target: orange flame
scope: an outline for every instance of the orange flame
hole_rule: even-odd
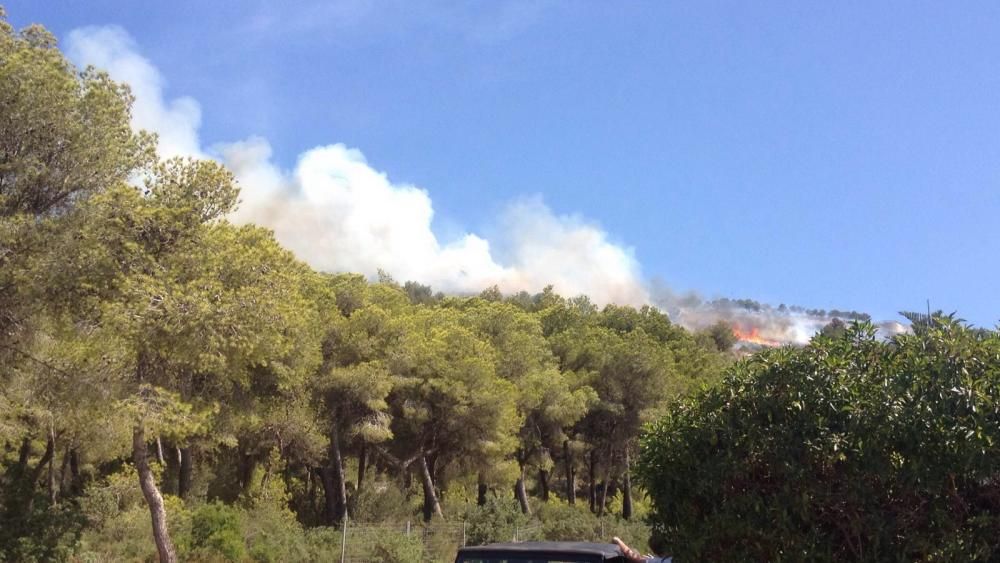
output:
[[[780,341],[764,338],[759,333],[759,328],[753,327],[747,331],[738,326],[733,326],[732,328],[734,336],[741,342],[745,342],[770,347],[777,347],[781,345]]]

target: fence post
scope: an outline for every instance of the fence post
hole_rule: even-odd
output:
[[[462,545],[464,548],[467,544],[467,540],[466,531],[467,522],[463,520],[462,527]]]
[[[345,563],[346,561],[347,530],[348,524],[348,515],[346,509],[344,512],[343,526],[342,549],[340,563]]]
[[[406,537],[408,538],[410,537],[411,529],[411,524],[409,520],[407,520],[406,525]]]

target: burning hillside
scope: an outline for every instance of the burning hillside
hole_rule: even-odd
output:
[[[735,324],[732,328],[733,333],[739,343],[744,344],[749,344],[767,347],[776,347],[784,344],[780,340],[772,339],[762,336],[759,327],[753,327],[745,328]]]
[[[857,321],[871,321],[869,315],[855,311],[812,309],[782,304],[776,307],[750,299],[732,299],[724,298],[707,301],[694,294],[677,294],[663,286],[653,287],[652,295],[655,305],[668,314],[672,320],[692,330],[704,330],[720,322],[731,327],[739,348],[751,349],[765,347],[774,347],[788,344],[804,345],[817,333],[836,319],[846,322]],[[906,327],[897,322],[887,321],[878,324],[879,335],[886,337],[905,331]]]

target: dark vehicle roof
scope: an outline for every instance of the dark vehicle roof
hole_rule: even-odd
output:
[[[519,542],[515,543],[501,543],[471,547],[464,547],[459,550],[459,555],[478,556],[493,556],[505,554],[520,554],[536,556],[555,557],[565,555],[592,556],[599,561],[620,561],[622,556],[618,547],[612,544],[581,542]]]

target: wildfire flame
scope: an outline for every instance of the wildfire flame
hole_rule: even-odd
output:
[[[738,326],[733,326],[732,329],[734,335],[738,341],[769,347],[777,347],[782,344],[780,341],[766,338],[761,336],[757,327],[752,327],[748,330],[745,330]]]

